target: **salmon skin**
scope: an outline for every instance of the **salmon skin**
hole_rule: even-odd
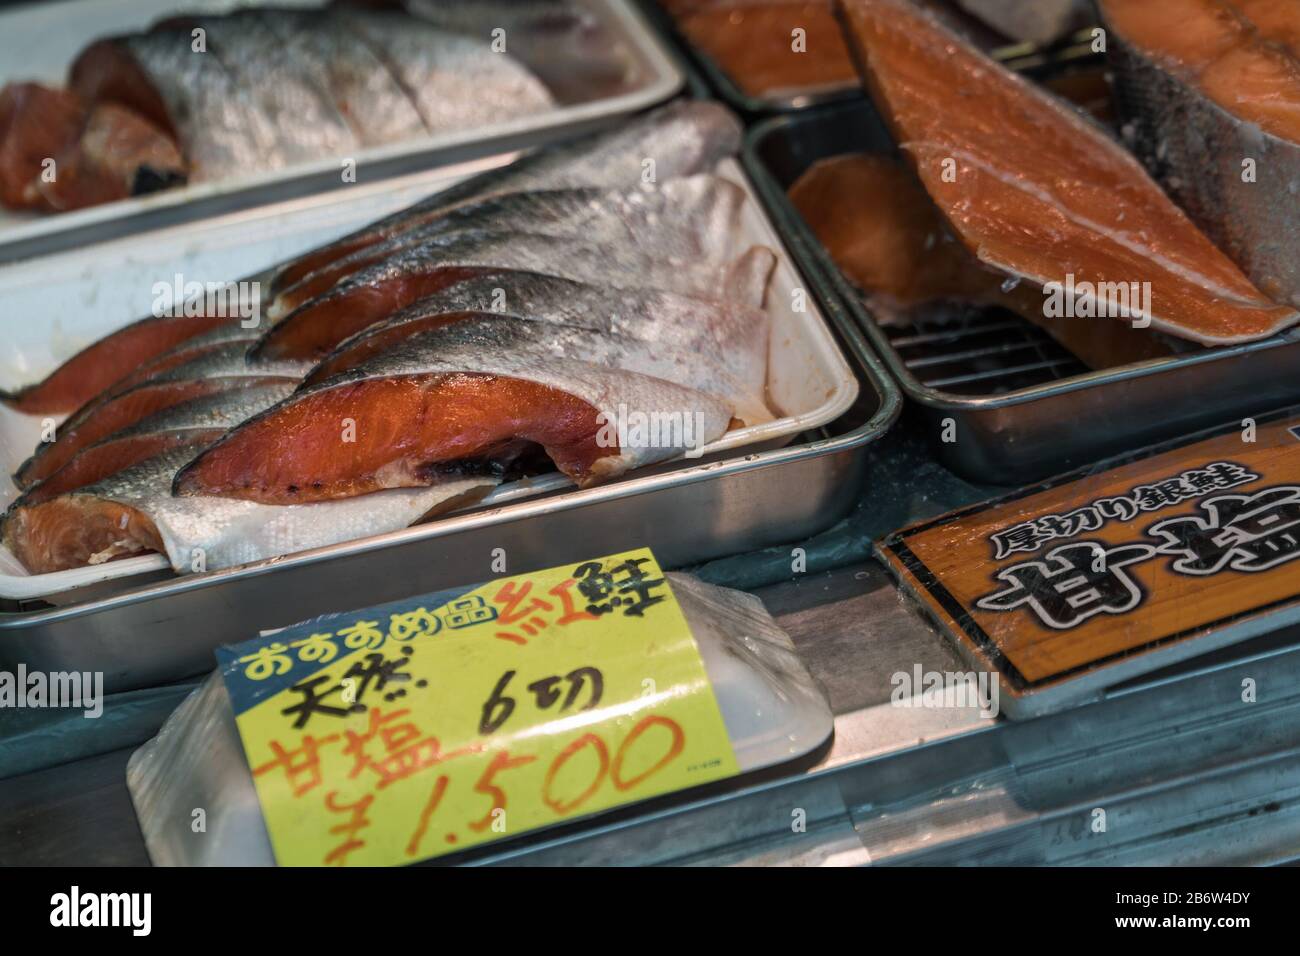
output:
[[[750,426],[773,418],[763,396],[766,374],[770,319],[762,310],[737,308],[654,290],[613,290],[527,273],[488,276],[514,305],[512,309],[442,312],[435,301],[412,308],[408,314],[358,337],[358,341],[312,371],[300,387],[303,392],[417,338],[426,348],[462,349],[477,343],[486,348],[551,349],[557,356],[582,355],[587,360],[653,376],[725,398],[733,407],[733,417]],[[382,342],[366,351],[362,346],[368,337]],[[471,290],[459,298],[475,298]],[[446,293],[431,299],[447,299]]]
[[[294,362],[264,363],[257,368],[249,367],[245,357],[247,342],[234,341],[201,353],[196,357],[161,371],[144,381],[126,387],[108,389],[84,405],[59,426],[54,441],[42,444],[13,476],[19,488],[26,488],[62,467],[81,449],[145,418],[181,402],[216,392],[279,381],[297,382],[310,367],[310,363]]]
[[[95,42],[80,54],[70,70],[70,86],[89,102],[116,101],[174,133],[183,149],[194,181],[243,176],[296,163],[348,156],[359,147],[427,133],[459,130],[551,109],[553,101],[543,84],[512,57],[398,12],[332,8],[320,10],[238,10],[222,16],[175,16],[144,32]],[[204,49],[195,50],[194,30],[202,30]],[[322,35],[319,42],[294,39],[313,32]],[[378,118],[371,123],[362,117],[373,108]]]
[[[1084,312],[1138,319],[1163,332],[1205,344],[1224,344],[1264,338],[1300,320],[1295,310],[1274,304],[1168,199],[1136,159],[1083,115],[987,58],[929,16],[903,0],[845,0],[841,8],[870,93],[928,192],[964,244],[1013,283],[1024,281],[1041,288],[1093,290]],[[1149,293],[1150,316],[1130,313],[1144,293]]]
[[[271,328],[249,353],[249,360],[256,365],[265,361],[319,360],[346,338],[429,295],[483,271],[505,268],[540,272],[583,281],[606,281],[618,288],[653,287],[708,299],[741,283],[741,279],[771,267],[773,253],[762,247],[754,247],[733,266],[722,260],[705,260],[654,255],[634,246],[594,244],[571,238],[515,234],[507,236],[465,236],[463,240],[436,247],[416,247],[346,279],[323,296],[313,299]]]
[[[1109,54],[1116,71],[1117,101],[1138,155],[1192,218],[1273,298],[1300,307],[1300,81],[1300,3],[1288,0],[1162,0],[1159,4],[1131,0],[1105,0],[1100,6],[1111,37]]]
[[[137,33],[97,40],[79,53],[69,70],[68,90],[41,97],[27,95],[28,85],[15,84],[0,95],[0,136],[3,152],[24,160],[22,168],[6,169],[0,197],[10,206],[58,209],[88,206],[180,182],[243,177],[292,165],[346,159],[361,149],[476,128],[553,109],[556,102],[544,83],[512,55],[492,49],[491,42],[442,29],[399,10],[371,10],[336,4],[318,9],[241,8],[222,15],[175,15]],[[59,176],[50,187],[29,177],[31,156],[59,158]]]
[[[584,486],[636,467],[677,456],[691,440],[701,446],[725,433],[733,414],[732,404],[706,392],[629,369],[645,360],[644,344],[614,342],[596,332],[571,328],[569,339],[585,337],[584,349],[553,348],[537,323],[504,319],[479,319],[421,333],[371,360],[302,392],[230,432],[177,474],[173,492],[180,496],[211,495],[278,504],[347,498],[388,488],[421,486],[475,474],[501,475],[533,448],[540,447],[559,470]],[[606,424],[625,420],[629,409],[661,422],[680,422],[656,443],[612,440]],[[340,441],[340,422],[355,423],[350,442]]]
[[[319,359],[346,338],[425,296],[483,270],[504,268],[534,271],[577,280],[601,282],[620,288],[649,286],[707,298],[738,290],[728,277],[740,250],[740,215],[744,194],[734,185],[710,176],[666,183],[659,200],[634,203],[610,215],[590,218],[573,235],[511,232],[455,232],[397,249],[392,255],[341,280],[323,294],[309,300],[269,328],[249,354],[250,361]]]
[[[580,237],[589,242],[633,242],[645,246],[655,242],[674,255],[686,254],[702,238],[730,230],[745,194],[736,185],[713,175],[700,175],[669,180],[664,185],[620,191],[589,187],[509,193],[463,204],[432,221],[340,259],[311,274],[277,296],[266,310],[268,318],[275,322],[312,297],[323,294],[342,279],[402,251],[446,240],[459,233],[546,235]]]
[[[738,121],[723,107],[715,103],[683,100],[658,109],[613,130],[592,135],[564,144],[542,148],[509,165],[472,177],[282,266],[270,282],[272,296],[336,260],[435,219],[463,203],[502,194],[535,190],[592,187],[618,189],[711,171],[721,159],[739,150],[741,131]]]
[[[469,318],[498,316],[636,338],[682,352],[725,344],[729,351],[729,361],[742,369],[740,376],[759,394],[765,379],[769,318],[765,310],[689,297],[654,289],[621,289],[520,270],[494,270],[473,276],[425,298],[344,340],[306,375],[302,387],[310,387],[366,361],[414,335]],[[740,415],[750,425],[757,420]]]
[[[296,387],[291,380],[267,382],[240,389],[226,390],[175,405],[120,430],[80,451],[65,465],[29,489],[17,499],[15,506],[33,504],[102,480],[141,461],[174,448],[211,444],[227,430],[290,395]]]

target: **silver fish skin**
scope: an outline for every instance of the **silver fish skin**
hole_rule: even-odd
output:
[[[427,298],[343,342],[307,376],[301,389],[312,386],[345,367],[341,363],[372,339],[382,339],[388,348],[403,327],[417,329],[424,319],[465,312],[486,317],[482,321],[515,320],[535,325],[541,338],[555,334],[552,345],[573,354],[575,348],[589,357],[609,344],[621,343],[641,364],[629,368],[723,395],[729,394],[737,416],[750,425],[772,417],[762,397],[766,380],[770,319],[766,311],[704,300],[652,289],[619,289],[528,272],[494,272],[475,276]],[[573,336],[585,332],[591,344]],[[680,363],[688,370],[680,375],[674,371]],[[713,381],[718,370],[725,370],[720,380]],[[361,363],[358,358],[346,362],[349,366]]]
[[[267,115],[262,105],[250,99],[239,74],[229,69],[213,51],[196,52],[189,28],[163,27],[113,41],[123,47],[141,68],[164,103],[190,167],[190,182],[246,176],[252,171],[278,169],[287,163],[274,120]]]
[[[189,361],[158,373],[140,384],[154,384],[162,382],[176,382],[215,377],[256,377],[275,376],[291,379],[299,379],[310,369],[311,363],[294,360],[280,360],[273,362],[262,362],[254,368],[247,360],[248,344],[247,340],[236,340],[217,347]]]
[[[287,380],[278,382],[266,382],[202,397],[165,409],[111,435],[91,447],[118,439],[172,432],[231,428],[287,397],[297,388],[294,382]]]
[[[357,11],[337,6],[333,14],[356,31],[386,64],[413,101],[427,129],[435,135],[473,129],[492,123],[545,112],[555,107],[549,91],[530,71],[507,53],[494,53],[491,43],[440,30],[406,14],[380,11]]]
[[[643,338],[629,334],[508,317],[482,315],[417,334],[370,361],[356,367],[360,372],[379,375],[392,366],[386,356],[390,353],[447,356],[479,355],[510,353],[549,356],[557,360],[574,360],[655,378],[716,397],[728,403],[731,416],[753,424],[772,419],[761,397],[765,381],[767,334],[761,324],[745,342],[733,330],[712,329],[713,335],[701,335],[688,324],[659,319],[656,338]],[[701,319],[699,310],[676,318]]]
[[[105,403],[121,396],[134,389],[154,384],[216,378],[253,380],[257,378],[278,377],[296,381],[310,370],[311,363],[288,360],[261,363],[257,368],[251,367],[245,358],[250,344],[246,339],[235,339],[201,354],[190,360],[124,387],[111,388],[88,402],[70,416],[59,428],[65,433],[72,431]]]
[[[355,296],[369,297],[388,285],[398,285],[412,277],[433,275],[443,269],[509,269],[538,272],[584,282],[603,283],[616,288],[656,288],[709,300],[724,301],[734,289],[748,289],[758,300],[735,299],[738,305],[761,306],[761,291],[750,279],[755,273],[770,272],[775,255],[768,249],[756,246],[739,256],[733,249],[707,257],[657,255],[631,243],[598,244],[566,237],[514,234],[509,236],[458,234],[449,242],[403,250],[382,263],[360,271],[276,323],[249,352],[249,361],[256,372],[264,361],[289,361],[277,358],[280,345],[296,332],[316,328],[325,353],[359,329],[384,319],[402,306],[397,303],[368,322],[362,314],[361,325],[335,330],[334,314],[358,318]]]
[[[530,323],[486,320],[459,331],[458,325],[417,336],[364,364],[296,394],[279,407],[302,400],[324,390],[339,388],[370,379],[474,373],[526,380],[571,394],[597,409],[609,423],[624,420],[626,411],[651,416],[686,416],[699,423],[698,434],[692,436],[700,446],[715,440],[727,431],[734,411],[730,402],[696,388],[677,384],[659,377],[604,364],[600,360],[630,364],[642,362],[664,368],[663,360],[655,360],[642,343],[609,341],[609,336],[595,360],[558,353],[547,341],[554,328],[540,330]],[[691,449],[683,440],[652,447],[629,447],[598,461],[592,470],[597,481],[612,478],[628,470],[671,459]],[[570,334],[591,344],[601,335],[574,328]],[[263,414],[274,415],[276,407]],[[678,373],[687,378],[683,366]]]
[[[268,14],[267,24],[282,44],[284,58],[311,72],[314,83],[324,89],[350,127],[361,146],[372,147],[401,142],[426,136],[430,132],[414,103],[381,59],[345,19],[328,9],[300,11],[276,10]]]
[[[287,397],[295,390],[292,380],[253,385],[240,389],[233,389],[194,399],[163,410],[115,432],[84,448],[62,469],[48,478],[29,487],[13,504],[16,508],[48,497],[46,489],[51,479],[57,479],[65,469],[76,467],[77,460],[86,454],[97,455],[115,443],[140,438],[169,437],[192,441],[207,435],[210,442],[212,432],[228,430]]]
[[[313,251],[306,256],[317,255],[335,246],[349,247],[361,241],[375,241],[415,227],[463,203],[504,193],[578,187],[637,188],[654,182],[713,170],[721,159],[735,154],[740,148],[741,127],[737,119],[722,105],[705,101],[680,100],[609,131],[586,136],[572,142],[542,148],[505,167],[489,171],[463,181]],[[277,277],[271,290],[279,291],[284,281]],[[281,275],[297,259],[278,270]]]
[[[331,263],[325,270],[331,274],[356,273],[374,262],[375,258],[437,243],[458,243],[454,236],[471,233],[489,236],[523,233],[581,238],[590,243],[630,242],[647,249],[660,249],[673,256],[695,257],[711,254],[711,243],[728,242],[738,233],[745,194],[739,186],[718,176],[702,174],[670,180],[648,189],[606,190],[591,187],[508,193],[465,204],[432,221]],[[296,290],[320,281],[314,272],[273,300],[265,311],[273,322],[291,312]]]
[[[354,154],[360,143],[347,122],[305,61],[285,56],[283,43],[271,27],[271,21],[281,16],[280,12],[244,9],[223,16],[198,18],[194,23],[207,31],[208,51],[220,57],[225,67],[237,77],[240,94],[274,125],[280,155],[287,164],[309,162]],[[307,29],[318,29],[314,21]]]
[[[262,334],[263,328],[259,325],[246,327],[236,318],[227,323],[188,339],[143,364],[134,372],[108,388],[98,398],[111,397],[160,373],[165,366],[180,356],[187,355],[197,358],[199,354],[211,351],[219,347],[241,342],[246,345],[254,341]]]
[[[1161,64],[1157,57],[1131,43],[1109,23],[1108,58],[1114,69],[1114,90],[1127,141],[1151,173],[1200,228],[1244,270],[1261,291],[1278,302],[1300,307],[1300,166],[1300,143],[1284,139],[1230,113],[1195,86]],[[1259,174],[1252,182],[1243,180],[1243,160],[1252,159]],[[1300,57],[1292,56],[1296,63],[1296,75],[1300,78]]]
[[[680,100],[606,132],[593,134],[567,143],[542,148],[505,167],[489,171],[452,186],[380,220],[360,232],[399,224],[431,212],[448,210],[465,201],[508,192],[585,187],[617,189],[639,188],[671,179],[713,171],[719,161],[739,151],[742,132],[737,118],[720,104],[704,101]]]

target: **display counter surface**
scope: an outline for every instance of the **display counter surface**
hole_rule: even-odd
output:
[[[812,760],[773,773],[653,802],[480,851],[470,862],[529,864],[851,864],[929,862],[1112,863],[1136,862],[1261,863],[1300,859],[1300,680],[1300,652],[1292,649],[1296,635],[1281,633],[1121,689],[1102,702],[1046,718],[1016,723],[982,716],[976,706],[902,706],[897,689],[918,674],[951,674],[965,670],[946,642],[908,605],[879,566],[868,562],[759,590],[829,695],[836,717],[836,738]],[[0,863],[70,865],[145,864],[148,860],[124,781],[129,748],[0,781]],[[1243,708],[1237,693],[1248,676],[1260,689],[1257,703]]]

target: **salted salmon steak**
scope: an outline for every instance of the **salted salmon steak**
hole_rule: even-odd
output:
[[[195,456],[196,446],[185,445],[141,461],[102,480],[41,501],[13,505],[0,520],[0,540],[32,574],[49,573],[154,551],[163,552],[177,573],[215,570],[390,532],[478,502],[497,482],[488,476],[446,481],[434,487],[390,490],[363,498],[303,505],[273,506],[221,498],[176,498],[170,491],[175,473]]]
[[[1183,208],[1273,298],[1300,307],[1300,4],[1292,0],[1105,0],[1099,5],[1110,34],[1109,56],[1115,68],[1117,99],[1137,154]]]
[[[535,190],[592,187],[626,189],[648,181],[659,181],[711,171],[721,159],[738,152],[742,128],[734,116],[721,105],[704,101],[680,100],[608,131],[592,134],[567,143],[542,148],[507,166],[479,174],[366,226],[278,268],[269,288],[272,297],[339,259],[428,223],[464,203],[504,194]]]
[[[733,227],[745,194],[738,186],[718,177],[702,174],[619,191],[585,187],[511,193],[466,203],[426,224],[333,262],[276,295],[265,313],[274,322],[311,298],[324,294],[343,279],[399,253],[424,248],[473,234],[489,237],[521,233],[582,239],[594,243],[631,241],[643,247],[654,244],[673,255],[692,255],[694,248]]]
[[[771,261],[771,253],[765,249],[743,258],[740,222],[744,194],[735,185],[711,176],[672,180],[637,217],[622,214],[592,218],[572,235],[523,232],[455,232],[398,249],[390,256],[347,277],[272,325],[250,351],[250,362],[320,359],[346,338],[425,297],[485,270],[504,268],[528,270],[577,280],[603,282],[616,287],[653,287],[705,298],[738,292],[735,275],[749,275],[754,258]]]
[[[281,382],[298,382],[310,365],[303,363],[273,363],[254,369],[245,360],[246,343],[236,342],[203,353],[122,390],[111,389],[85,404],[58,427],[53,441],[42,443],[14,474],[13,481],[21,489],[46,478],[65,465],[81,450],[152,415],[186,401],[224,391]]]
[[[475,323],[457,323],[417,335],[384,354],[299,393],[233,430],[177,474],[173,491],[180,496],[220,496],[277,505],[347,498],[391,488],[415,487],[478,474],[508,474],[515,461],[540,447],[559,470],[584,486],[617,476],[628,469],[667,459],[720,437],[732,423],[733,405],[723,397],[635,370],[651,351],[631,343],[597,342],[602,334],[576,329],[590,338],[583,349],[551,341],[552,328],[537,334],[540,323],[489,318]],[[629,408],[657,421],[678,421],[684,426],[660,436],[662,440],[624,443],[607,426],[624,419]],[[698,383],[699,365],[688,379]],[[353,425],[345,441],[341,429]]]
[[[770,417],[761,400],[766,374],[770,318],[764,310],[740,304],[753,296],[737,293],[734,301],[711,301],[654,289],[621,289],[522,270],[493,270],[478,274],[422,299],[343,341],[307,374],[301,387],[308,388],[377,356],[418,334],[467,320],[503,318],[590,331],[654,344],[666,354],[717,354],[754,398],[750,413],[737,412],[748,425]],[[765,285],[765,274],[756,280]]]
[[[88,345],[56,368],[42,380],[12,393],[0,393],[0,401],[21,412],[34,415],[54,415],[72,413],[100,393],[145,364],[182,343],[226,324],[238,326],[238,318],[205,315],[148,317],[129,324]]]
[[[1295,310],[1269,300],[1163,192],[1140,163],[1087,117],[981,54],[934,19],[903,0],[845,0],[841,10],[868,89],[902,150],[958,238],[986,264],[1005,274],[1009,281],[1059,289],[1085,284],[1094,291],[1091,312],[1128,319],[1139,318],[1124,294],[1133,287],[1150,293],[1150,326],[1175,336],[1210,345],[1262,339],[1300,320]]]
[[[16,506],[30,505],[105,479],[144,460],[174,449],[211,444],[229,429],[290,395],[296,387],[291,380],[268,382],[240,389],[230,389],[181,403],[161,411],[84,448],[63,466],[27,490],[16,502]]]
[[[339,5],[322,9],[238,9],[219,16],[175,15],[139,32],[99,40],[82,50],[69,70],[69,86],[89,102],[116,101],[172,133],[182,147],[193,181],[220,179],[355,154],[360,147],[478,126],[553,108],[553,99],[539,80],[507,53],[493,52],[487,44],[441,30],[401,12],[365,10]],[[204,49],[194,49],[195,30],[202,30]]]

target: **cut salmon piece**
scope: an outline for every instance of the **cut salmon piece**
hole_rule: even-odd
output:
[[[786,93],[810,93],[851,86],[857,77],[830,0],[815,2],[792,2],[788,0],[749,0],[745,2],[718,2],[702,4],[679,15],[679,27],[692,44],[715,61],[738,86],[752,96]]]
[[[304,304],[267,331],[248,355],[252,362],[297,358],[320,358],[345,339],[420,299],[446,289],[485,270],[478,268],[436,265],[431,263],[420,269],[380,274],[382,267],[376,269],[373,278],[365,271],[357,277],[360,281],[350,282]]]
[[[505,167],[479,174],[302,256],[278,269],[269,288],[272,297],[337,261],[425,225],[460,206],[489,197],[534,190],[582,187],[625,188],[640,181],[645,157],[654,157],[660,182],[712,170],[720,159],[739,150],[741,126],[726,109],[713,102],[681,99],[612,129],[537,150]]]
[[[55,498],[38,506],[14,509],[5,515],[3,526],[3,541],[12,554],[34,575],[101,563],[116,558],[163,550],[164,546],[154,522],[136,508],[109,501],[72,496]]]
[[[541,445],[559,468],[576,477],[589,477],[594,462],[618,451],[598,444],[597,408],[571,394],[533,382],[481,374],[440,374],[366,379],[299,394],[230,433],[177,474],[173,491],[179,495],[217,495],[273,504],[294,504],[350,497],[384,489],[430,485],[440,477],[499,472],[533,445]],[[354,423],[353,442],[341,440],[348,421]]]
[[[0,90],[0,204],[12,209],[30,209],[42,207],[44,201],[40,193],[40,180],[48,161],[61,155],[76,142],[84,121],[84,104],[75,94],[32,83],[12,83]]]
[[[1116,321],[1099,325],[1043,316],[1041,293],[1024,284],[1008,289],[1002,276],[986,266],[951,235],[946,222],[909,167],[889,155],[849,154],[818,161],[791,188],[789,196],[843,272],[865,293],[880,323],[907,325],[926,313],[925,307],[950,302],[1007,309],[1040,326],[1090,368],[1110,368],[1173,354],[1172,340]]]
[[[187,177],[186,165],[174,142],[161,130],[128,109],[111,102],[91,107],[78,139],[57,156],[58,175],[48,181],[38,180],[38,189],[44,206],[51,211],[79,209],[149,193],[184,183]]]
[[[0,400],[23,413],[37,415],[71,413],[144,364],[189,339],[209,331],[226,322],[237,321],[229,318],[201,315],[152,317],[136,321],[87,346],[62,364],[41,381],[10,394],[0,393]]]
[[[1159,3],[1107,0],[1099,5],[1111,36],[1110,55],[1125,132],[1147,167],[1201,228],[1244,268],[1256,285],[1273,298],[1300,307],[1300,220],[1295,199],[1300,186],[1300,3],[1261,0],[1163,0]]]
[[[35,503],[102,480],[138,463],[179,448],[212,443],[228,430],[290,395],[295,387],[294,381],[287,379],[279,382],[262,382],[222,390],[170,406],[112,434],[80,451],[65,465],[29,489],[19,500],[19,504]]]
[[[113,398],[97,404],[71,419],[58,429],[55,441],[42,444],[14,475],[14,481],[21,488],[26,488],[47,478],[66,465],[81,451],[93,444],[156,413],[199,397],[251,385],[286,381],[281,376],[246,377],[216,377],[190,380],[143,383]]]
[[[846,0],[843,9],[870,93],[930,195],[962,241],[984,262],[1015,280],[1058,290],[1072,286],[1095,289],[1094,312],[1146,320],[1146,315],[1125,316],[1127,291],[1150,292],[1150,324],[1161,331],[1209,345],[1262,339],[1300,320],[1295,310],[1272,302],[1162,192],[1138,161],[1082,114],[981,54],[935,20],[902,0]]]
[[[187,166],[169,134],[125,106],[115,103],[89,104],[74,92],[47,88],[37,84],[17,83],[0,90],[0,203],[10,208],[55,211],[82,208],[160,189],[185,180]]]
[[[980,264],[953,236],[914,173],[901,162],[885,155],[849,154],[821,160],[808,169],[790,189],[790,199],[846,275],[863,291],[889,297],[904,306],[944,299],[957,299],[977,303],[1001,303],[998,294],[1004,277]]]
[[[198,429],[198,430],[129,435],[120,438],[110,437],[79,452],[65,465],[27,490],[16,502],[16,506],[27,506],[44,502],[72,490],[100,481],[149,458],[180,448],[203,446],[215,442],[226,429]]]
[[[1293,44],[1300,38],[1300,5],[1289,2],[1284,6],[1240,0],[1167,0],[1155,4],[1139,0],[1103,0],[1101,8],[1107,24],[1126,44],[1152,58],[1191,87],[1196,87],[1222,108],[1278,136],[1300,143],[1300,67]]]
[[[496,477],[515,470],[516,461],[538,449],[581,486],[703,447],[724,434],[752,389],[753,360],[747,349],[699,340],[690,354],[674,354],[657,342],[605,330],[501,316],[479,316],[421,333],[363,364],[295,395],[233,430],[177,474],[176,495],[230,497],[273,505],[346,498],[386,489],[419,487],[484,474]],[[712,320],[724,324],[741,317],[715,314]],[[764,356],[766,336],[755,335]]]

